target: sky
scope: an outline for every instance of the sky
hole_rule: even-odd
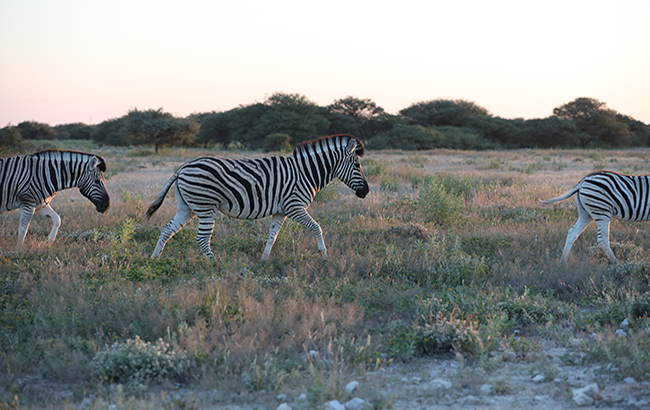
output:
[[[440,1],[311,1],[133,0],[0,0],[0,127],[29,120],[55,125],[78,122],[95,124],[127,114],[130,109],[160,109],[180,117],[193,113],[222,111],[262,101],[276,92],[300,94],[322,107],[347,96],[371,100],[391,115],[415,103],[437,99],[463,99],[475,102],[497,117],[530,119],[549,117],[555,107],[584,96],[604,101],[608,107],[650,125],[650,0]]]

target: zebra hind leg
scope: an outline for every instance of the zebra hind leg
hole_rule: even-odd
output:
[[[261,260],[265,261],[269,259],[270,252],[272,247],[283,224],[287,216],[280,214],[273,215],[271,224],[268,236],[267,241]]]
[[[213,216],[211,217],[199,217],[199,226],[196,240],[200,248],[208,258],[214,258],[214,254],[211,250],[210,242],[214,227],[215,221],[215,217]]]
[[[44,244],[49,245],[53,243],[56,237],[59,228],[61,223],[61,219],[57,213],[53,210],[49,204],[37,209],[36,208],[36,213],[51,219],[53,224],[49,235]]]
[[[18,235],[17,247],[20,251],[23,247],[24,241],[34,212],[34,207],[23,205],[20,208],[19,228]]]
[[[191,210],[186,206],[184,207],[178,206],[177,212],[173,219],[163,227],[157,244],[150,258],[154,258],[159,256],[170,238],[187,224],[194,216]]]
[[[617,263],[617,259],[613,253],[610,247],[609,238],[609,231],[610,219],[604,219],[596,221],[598,229],[597,240],[599,244],[606,254],[612,263]]]

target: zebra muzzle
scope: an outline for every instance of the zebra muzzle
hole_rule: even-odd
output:
[[[356,196],[362,199],[366,197],[369,192],[369,186],[365,180],[364,183],[362,187],[358,189],[355,190],[355,192]]]

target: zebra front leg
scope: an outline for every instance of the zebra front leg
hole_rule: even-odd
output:
[[[327,251],[324,241],[322,231],[320,226],[308,213],[305,208],[299,208],[286,213],[287,216],[292,219],[306,227],[312,230],[317,241],[318,249],[320,253],[323,258],[328,258]]]
[[[605,220],[600,220],[596,221],[598,229],[597,240],[599,244],[606,254],[612,263],[617,264],[617,259],[610,248],[609,237],[609,230],[610,220],[609,219]]]
[[[272,247],[283,224],[287,216],[280,214],[273,215],[269,232],[265,248],[262,255],[261,260],[264,261],[269,259],[270,252]]]
[[[158,257],[161,253],[169,239],[189,222],[194,216],[190,209],[178,209],[177,213],[171,221],[163,227],[157,244],[150,258]]]
[[[45,243],[48,246],[53,243],[57,235],[57,233],[61,223],[61,219],[57,213],[53,210],[49,204],[35,210],[35,212],[52,220],[52,226],[51,231]]]
[[[30,223],[32,217],[34,212],[34,207],[26,205],[21,205],[20,210],[19,226],[17,246],[18,250],[22,250],[26,234],[28,230]]]

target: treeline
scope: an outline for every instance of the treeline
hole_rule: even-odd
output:
[[[298,94],[275,93],[262,102],[238,107],[224,112],[197,113],[184,118],[178,118],[161,110],[131,110],[123,117],[108,120],[94,126],[79,123],[54,126],[30,121],[0,129],[0,150],[20,140],[47,139],[68,139],[91,140],[103,145],[120,146],[140,145],[153,146],[156,150],[166,146],[209,146],[217,144],[223,147],[236,146],[255,150],[284,151],[301,142],[323,136],[343,133],[356,135],[371,149],[422,150],[440,148],[475,150],[529,148],[624,148],[650,145],[650,126],[606,107],[606,104],[595,99],[581,97],[553,109],[551,117],[539,119],[506,119],[494,116],[486,109],[470,101],[441,99],[415,103],[401,110],[397,115],[389,114],[369,99],[350,97],[337,100],[325,107],[319,106]]]

